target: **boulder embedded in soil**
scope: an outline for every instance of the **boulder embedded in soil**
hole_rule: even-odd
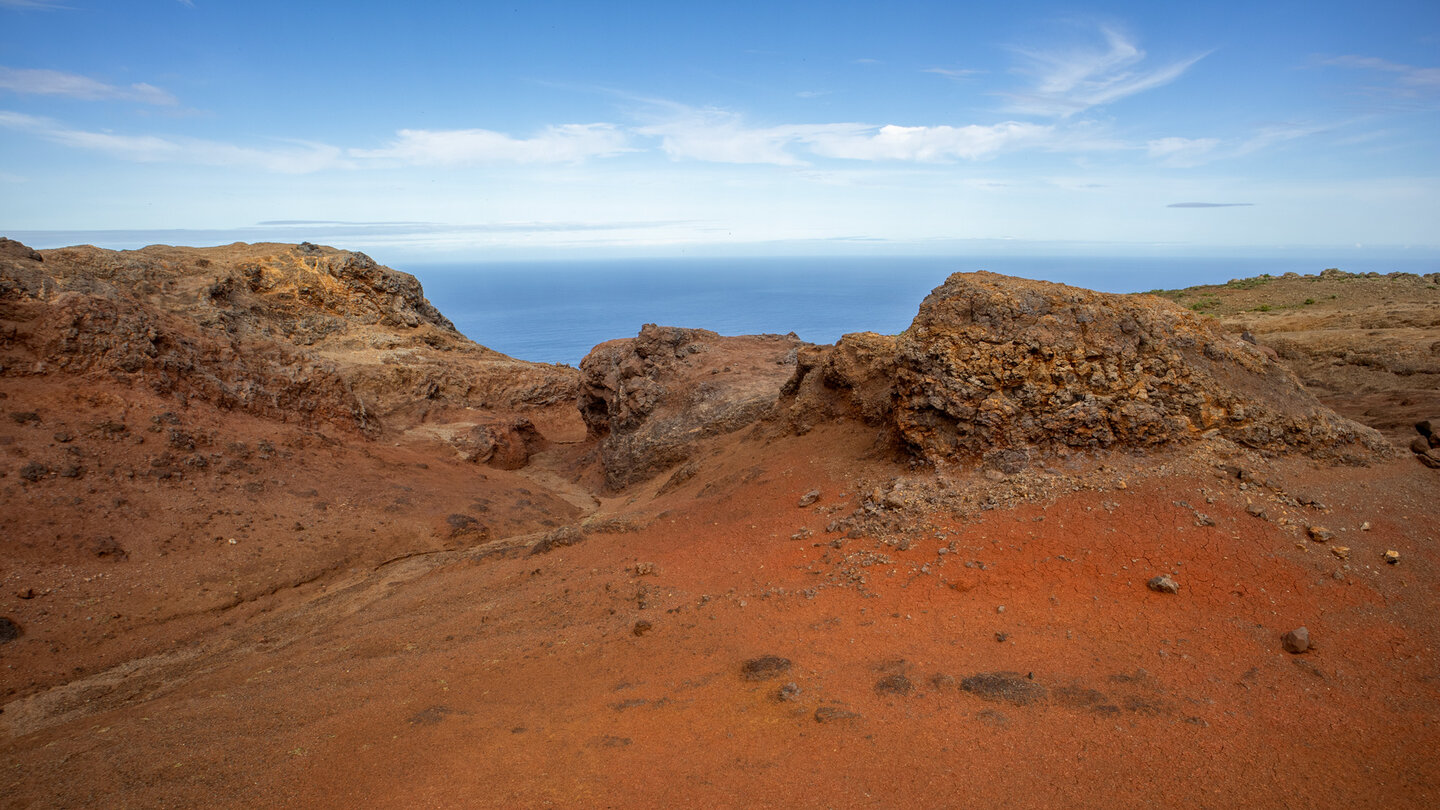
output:
[[[1310,636],[1307,628],[1303,626],[1287,632],[1282,638],[1282,644],[1285,650],[1293,654],[1302,654],[1311,648]]]
[[[1168,575],[1161,575],[1153,578],[1147,582],[1147,587],[1151,590],[1159,593],[1170,594],[1178,594],[1179,586],[1177,582]]]

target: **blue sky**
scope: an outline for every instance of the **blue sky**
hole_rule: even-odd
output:
[[[307,239],[405,257],[528,257],[754,253],[949,253],[980,250],[1200,253],[1349,249],[1440,255],[1440,2],[947,3],[337,2],[170,0],[0,0],[0,231],[46,247],[83,240],[108,246]]]

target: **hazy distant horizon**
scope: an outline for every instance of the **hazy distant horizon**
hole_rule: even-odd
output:
[[[918,254],[977,249],[1220,253],[1327,249],[1328,245],[1440,250],[1435,224],[1440,199],[1440,2],[1404,0],[1299,5],[1225,0],[1196,4],[1106,0],[1048,7],[901,0],[888,4],[725,3],[439,3],[417,9],[390,3],[15,0],[0,3],[7,39],[0,66],[0,227],[36,240],[80,226],[106,247],[136,246],[116,233],[180,233],[140,242],[233,242],[232,232],[358,248],[393,263],[418,258],[526,258],[882,252]],[[356,58],[357,42],[380,47],[384,58]]]
[[[871,239],[780,240],[748,243],[567,244],[554,242],[525,246],[462,241],[481,230],[436,226],[420,231],[370,223],[278,223],[228,229],[74,230],[0,230],[0,234],[40,250],[87,244],[111,250],[132,250],[156,244],[203,248],[241,242],[313,243],[346,250],[362,251],[383,264],[561,262],[667,259],[750,259],[823,257],[858,259],[893,257],[928,258],[963,258],[980,256],[1118,258],[1126,257],[1247,259],[1273,257],[1324,260],[1332,266],[1347,262],[1440,262],[1440,245],[1233,245],[1121,242],[975,239],[937,239],[906,241]]]

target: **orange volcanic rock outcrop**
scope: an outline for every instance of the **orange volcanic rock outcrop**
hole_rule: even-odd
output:
[[[119,253],[86,246],[38,253],[12,242],[0,254],[0,300],[6,305],[7,347],[1,359],[8,374],[90,373],[184,398],[196,397],[226,408],[305,423],[328,422],[371,432],[405,427],[442,408],[535,409],[574,401],[577,374],[571,369],[516,361],[466,340],[423,296],[415,277],[380,266],[364,254],[309,245],[243,244],[203,249],[157,246]]]
[[[707,330],[685,329],[646,324],[636,338],[613,340],[596,347],[581,363],[582,380],[579,407],[592,437],[599,438],[599,452],[609,487],[616,488],[647,478],[690,457],[700,440],[737,430],[766,415],[774,404],[802,342],[793,336],[723,337]]]
[[[835,346],[802,352],[794,379],[787,385],[796,419],[805,424],[839,394],[866,422],[885,424],[904,448],[931,462],[982,460],[1009,473],[1033,460],[1073,450],[1151,447],[1194,440],[1210,431],[1249,448],[1363,460],[1392,450],[1376,431],[1338,417],[1302,388],[1292,373],[1256,346],[1222,330],[1217,323],[1159,299],[1099,293],[1063,285],[1009,278],[989,273],[955,274],[926,298],[910,328],[895,339],[871,335],[848,335]]]

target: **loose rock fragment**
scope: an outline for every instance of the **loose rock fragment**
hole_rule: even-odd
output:
[[[1286,633],[1282,638],[1282,644],[1285,650],[1293,654],[1303,653],[1310,649],[1311,645],[1309,633],[1306,627],[1302,626]]]
[[[1388,550],[1383,553],[1383,558],[1386,563],[1393,565],[1398,564],[1400,557],[1399,551],[1394,550]]]
[[[14,640],[20,636],[21,632],[20,626],[12,619],[8,617],[0,617],[0,643],[6,643]]]
[[[653,625],[650,621],[641,619],[635,622],[632,631],[633,635],[638,636],[642,636],[653,629]]]
[[[1348,559],[1351,548],[1344,546],[1333,546],[1330,549],[1331,553],[1340,559]]]
[[[877,681],[874,688],[877,694],[908,695],[913,692],[913,684],[906,676],[899,674],[884,677]]]
[[[1322,526],[1313,525],[1307,527],[1307,532],[1309,536],[1313,541],[1322,543],[1327,542],[1333,538],[1333,532]]]
[[[742,675],[748,680],[764,680],[776,677],[790,670],[792,663],[789,659],[777,656],[769,655],[745,661],[742,667]]]
[[[983,699],[1000,702],[1007,702],[1017,705],[1024,705],[1046,698],[1046,688],[1014,672],[989,672],[974,675],[963,679],[961,683],[962,690],[974,694]]]
[[[1261,519],[1266,519],[1267,515],[1264,509],[1257,504],[1251,504],[1246,507],[1246,513]]]
[[[814,503],[820,498],[821,494],[820,490],[815,489],[806,493],[799,499],[798,506],[803,508],[809,506]]]
[[[1177,594],[1179,589],[1179,584],[1168,575],[1161,575],[1155,577],[1148,581],[1147,586],[1150,589],[1157,592],[1169,594]]]

